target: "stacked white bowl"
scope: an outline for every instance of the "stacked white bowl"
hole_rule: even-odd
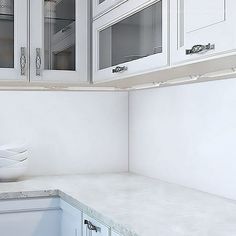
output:
[[[10,145],[6,145],[0,146],[0,181],[14,181],[23,176],[25,173],[27,169],[28,165],[28,151],[25,144],[12,144]]]

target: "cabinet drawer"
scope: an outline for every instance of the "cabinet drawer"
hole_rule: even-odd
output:
[[[91,217],[87,216],[89,215],[84,214],[83,217],[83,236],[109,236],[109,231],[110,231],[109,227],[108,227],[96,220]]]
[[[1,200],[0,203],[0,214],[9,213],[28,212],[37,211],[56,210],[60,210],[59,203],[60,199],[56,197],[54,198],[36,198],[24,199],[14,200],[16,199],[10,200]]]

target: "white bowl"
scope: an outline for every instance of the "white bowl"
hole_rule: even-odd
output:
[[[28,158],[28,151],[25,151],[25,152],[17,154],[7,157],[4,158],[7,159],[18,161],[22,161]],[[0,157],[1,159],[1,154]]]
[[[28,159],[25,160],[20,162],[19,162],[16,164],[9,166],[1,168],[0,169],[0,181],[14,181],[21,177],[26,173],[28,165]]]
[[[9,166],[14,165],[20,162],[18,161],[5,158],[0,158],[0,168]]]
[[[3,158],[10,158],[10,157],[15,155],[19,153],[7,150],[0,150],[0,157]]]
[[[14,153],[14,155],[9,155],[8,152],[10,151],[5,151],[5,155],[4,152],[0,150],[0,158],[4,158],[12,160],[21,161],[22,161],[27,158],[28,158],[29,154],[28,151],[27,151],[20,153]]]
[[[8,144],[0,146],[0,151],[2,150],[14,152],[19,153],[25,152],[27,149],[26,144]]]

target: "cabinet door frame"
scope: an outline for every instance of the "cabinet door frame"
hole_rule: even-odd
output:
[[[162,53],[155,54],[147,57],[142,58],[129,62],[124,63],[100,70],[99,67],[99,32],[132,15],[160,1],[161,0],[129,0],[127,3],[123,4],[117,8],[105,15],[96,20],[93,24],[93,82],[102,82],[111,80],[115,80],[128,77],[132,75],[138,74],[149,71],[159,68],[167,66],[169,62],[168,49],[169,42],[168,31],[168,4],[169,0],[162,0]],[[117,66],[124,66],[128,67],[128,70],[121,73],[112,73],[112,69]]]
[[[193,36],[190,36],[195,39],[193,43],[187,39],[190,38],[185,31],[184,0],[172,0],[170,4],[170,19],[171,57],[171,65],[179,64],[187,62],[209,58],[215,55],[219,55],[226,52],[231,52],[235,51],[236,45],[236,31],[231,30],[234,28],[234,23],[236,19],[235,15],[236,3],[234,0],[224,0],[225,14],[224,19],[215,23],[209,25],[205,27],[199,27],[197,30],[190,32]],[[207,45],[209,43],[215,45],[215,49],[196,54],[186,55],[186,50],[192,48],[192,46],[199,44],[203,45]],[[227,36],[224,38],[225,34]]]
[[[79,209],[74,207],[65,201],[61,199],[60,200],[60,207],[62,211],[61,220],[61,236],[67,236],[68,234],[68,230],[72,231],[76,236],[81,236],[83,232],[82,221],[82,211]],[[68,222],[69,220],[69,224],[68,226]]]
[[[99,0],[92,0],[93,2],[93,18],[95,19],[105,14],[121,4],[122,4],[125,2],[129,0],[105,0],[104,2],[100,3],[99,4]]]
[[[14,0],[14,68],[0,68],[0,82],[27,82],[29,77],[28,76],[29,65],[28,60],[28,51],[29,53],[28,46],[28,0]],[[25,68],[25,74],[21,76],[21,68],[20,64],[21,52],[21,48],[22,46],[25,50],[25,57],[26,61]]]
[[[76,0],[75,15],[76,19],[75,24],[75,28],[76,36],[75,34],[76,50],[76,71],[56,70],[44,70],[44,0],[35,0],[31,1],[30,10],[30,18],[31,22],[30,27],[30,46],[31,56],[30,60],[31,64],[30,75],[30,83],[36,83],[53,82],[58,83],[69,84],[74,83],[72,84],[89,83],[89,45],[90,47],[89,38],[90,33],[89,28],[89,11],[90,1],[86,0]],[[40,48],[41,58],[41,71],[40,76],[36,76],[36,48]]]

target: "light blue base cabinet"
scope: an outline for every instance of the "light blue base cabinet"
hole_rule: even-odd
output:
[[[82,212],[68,204],[59,198],[39,198],[35,199],[30,199],[0,201],[0,235],[7,236],[82,236]]]
[[[42,198],[30,198],[14,200],[0,200],[0,236],[121,236],[112,231],[110,227],[84,213],[79,209],[74,207],[59,197],[46,197]]]

